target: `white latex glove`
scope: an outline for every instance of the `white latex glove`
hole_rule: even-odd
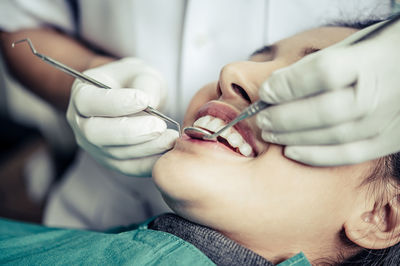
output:
[[[367,28],[354,34],[340,43],[311,55],[284,69],[279,70],[272,74],[260,89],[260,98],[269,103],[279,104],[263,111],[257,116],[257,122],[262,131],[263,139],[270,142],[286,145],[284,152],[285,156],[304,163],[317,166],[327,166],[353,164],[377,158],[400,151],[400,23],[398,22],[371,38],[354,45],[349,45],[350,42],[372,30],[377,24]]]
[[[103,89],[78,80],[73,83],[70,100],[67,112],[67,119],[73,130],[78,144],[102,164],[124,174],[134,176],[151,176],[152,167],[161,154],[172,147],[178,135],[178,131],[167,129],[165,121],[141,111],[149,105],[158,108],[166,93],[165,82],[159,73],[137,58],[126,58],[83,72],[114,89]]]

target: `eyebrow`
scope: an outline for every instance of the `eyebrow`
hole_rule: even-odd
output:
[[[274,58],[277,50],[277,46],[275,45],[266,45],[261,48],[258,49],[250,55],[250,58],[254,56],[262,54],[264,55],[268,55],[272,58]],[[320,51],[321,49],[313,47],[306,47],[301,51],[299,55],[302,57],[304,57],[310,54]]]

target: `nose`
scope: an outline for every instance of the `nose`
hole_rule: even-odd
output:
[[[219,93],[221,98],[225,100],[232,100],[244,102],[247,104],[250,104],[258,99],[258,88],[259,86],[250,73],[252,70],[256,70],[256,62],[236,62],[225,65],[222,69],[220,73],[219,81],[218,86]]]

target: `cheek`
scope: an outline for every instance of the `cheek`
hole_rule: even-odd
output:
[[[255,179],[253,188],[253,197],[257,195],[259,201],[263,200],[266,209],[274,210],[277,215],[283,217],[290,214],[301,217],[310,217],[309,222],[312,222],[314,218],[326,215],[333,212],[344,215],[349,212],[354,201],[357,197],[358,193],[358,187],[361,182],[365,166],[359,166],[328,168],[309,167],[285,158],[282,154],[282,148],[275,145],[271,145],[268,151],[261,160],[251,167],[252,174]]]

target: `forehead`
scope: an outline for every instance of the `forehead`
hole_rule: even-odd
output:
[[[358,30],[346,27],[322,27],[300,33],[288,38],[284,39],[280,41],[276,44],[280,49],[284,49],[288,46],[294,48],[298,47],[311,46],[318,46],[315,48],[321,49],[325,48],[333,44],[342,40]]]
[[[281,56],[281,55],[293,57],[301,57],[305,55],[302,52],[306,49],[323,49],[344,39],[357,31],[356,29],[347,27],[321,27],[306,31],[280,41],[271,46],[270,45],[271,49],[267,49],[262,53],[255,55],[252,59],[256,61],[268,61],[276,58]]]

